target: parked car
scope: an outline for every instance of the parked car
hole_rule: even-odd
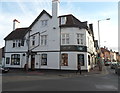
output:
[[[115,73],[119,75],[120,75],[120,63],[117,63],[116,67],[115,65]]]
[[[109,66],[111,63],[112,62],[105,62],[105,66]]]
[[[0,66],[0,72],[3,73],[7,73],[9,70],[10,69],[1,65]]]
[[[110,67],[111,69],[115,69],[116,65],[117,67],[117,62],[111,62]]]

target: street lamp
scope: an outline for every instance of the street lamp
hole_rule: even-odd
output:
[[[101,50],[100,46],[101,48],[100,41],[100,33],[99,22],[102,21],[106,20],[110,20],[110,18],[105,18],[107,19],[98,20],[98,33],[99,45],[99,57],[98,55],[99,59],[99,70],[102,71],[102,65],[101,61],[102,61],[100,56],[101,54]]]

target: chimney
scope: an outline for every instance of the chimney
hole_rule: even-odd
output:
[[[59,9],[59,0],[52,0],[52,16],[53,18],[57,18],[58,17]]]
[[[14,19],[13,22],[13,30],[15,30],[17,28],[19,27],[17,27],[20,22],[18,20]]]
[[[89,26],[93,34],[93,24],[89,24]]]

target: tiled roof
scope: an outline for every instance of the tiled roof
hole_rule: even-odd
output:
[[[110,54],[110,51],[104,48],[101,48],[101,52],[104,53],[105,52],[109,52]]]
[[[64,17],[66,17],[67,21],[66,19],[66,24],[61,24],[61,21],[60,23],[60,27],[76,27],[88,29],[87,22],[88,21],[82,22],[75,17],[71,14],[68,15],[65,15],[59,16],[59,18]],[[61,19],[60,18],[60,20],[61,20]]]
[[[26,34],[38,20],[45,12],[51,19],[52,16],[44,10],[39,14],[39,15],[34,21],[28,28],[18,28],[11,32],[8,36],[3,39],[6,40],[11,40],[18,39],[22,39]]]
[[[51,19],[52,17],[52,16],[44,10],[39,14],[39,15],[34,21],[28,28],[20,28],[16,29],[9,34],[4,40],[11,40],[18,39],[22,39],[26,34],[34,25],[39,19],[43,14],[47,14]],[[59,26],[61,27],[76,27],[83,28],[88,30],[87,21],[83,22],[82,22],[75,17],[71,14],[67,15],[63,15],[58,17],[58,18],[65,17],[67,18],[67,20],[66,24],[62,25]]]
[[[4,40],[10,40],[19,39],[23,39],[23,38],[26,34],[28,32],[28,28],[18,28],[16,29],[10,33],[7,37],[4,38]]]

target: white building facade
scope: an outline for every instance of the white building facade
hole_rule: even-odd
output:
[[[24,68],[25,64],[28,64],[28,68],[33,70],[36,69],[47,69],[76,70],[79,63],[81,63],[82,70],[84,70],[88,71],[95,66],[96,62],[95,64],[96,52],[94,42],[94,35],[92,25],[87,26],[87,22],[82,22],[80,21],[72,15],[63,15],[58,17],[59,4],[59,0],[53,0],[52,3],[52,16],[48,14],[44,9],[31,25],[27,28],[20,28],[16,29],[9,34],[5,39],[5,61],[4,63],[6,67],[17,68]]]

